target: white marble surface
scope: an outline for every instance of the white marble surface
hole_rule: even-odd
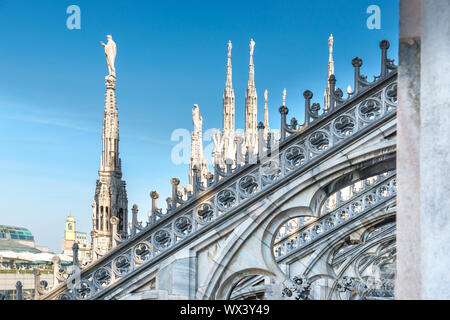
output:
[[[449,174],[450,164],[450,109],[448,105],[450,100],[450,92],[448,86],[450,82],[450,2],[446,0],[422,1],[422,49],[421,62],[422,72],[421,76],[420,139],[420,163],[421,231],[422,237],[421,241],[422,295],[422,299],[450,299],[450,275],[449,271],[450,257],[450,178]]]

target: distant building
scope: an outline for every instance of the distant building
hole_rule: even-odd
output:
[[[52,259],[55,255],[47,247],[37,246],[33,235],[27,228],[12,226],[0,225],[0,294],[9,294],[10,298],[14,298],[16,289],[15,285],[18,280],[22,282],[24,292],[34,294],[34,281],[33,270],[36,266],[42,270],[42,274],[41,279],[47,281],[51,287],[53,285],[52,264]],[[59,255],[63,266],[68,266],[71,262],[69,258],[63,255]]]
[[[78,257],[81,264],[85,264],[91,261],[91,251],[88,238],[87,233],[81,232],[76,231],[76,222],[73,216],[69,215],[66,220],[65,227],[64,237],[62,241],[62,248],[63,254],[71,257],[73,256],[72,249],[74,243],[77,242],[79,246]]]
[[[48,247],[40,246],[36,245],[33,234],[27,228],[12,226],[0,225],[0,269],[6,265],[17,265],[17,266],[29,264],[44,264],[48,263],[51,264],[51,259],[55,254],[51,252]],[[49,259],[45,259],[48,255]]]

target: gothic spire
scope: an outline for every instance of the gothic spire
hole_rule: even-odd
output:
[[[251,134],[256,134],[257,120],[257,97],[255,85],[255,77],[254,79],[255,74],[253,60],[253,55],[255,43],[252,38],[249,45],[250,47],[250,53],[249,72],[248,87],[246,92],[245,107],[245,127],[246,133]]]
[[[106,88],[103,126],[102,133],[102,153],[100,165],[100,172],[113,172],[117,177],[121,178],[122,173],[121,170],[121,164],[119,156],[119,142],[118,119],[118,112],[116,104],[116,98],[115,94],[116,80],[114,76],[107,76],[105,79]]]
[[[232,73],[231,56],[232,44],[230,40],[228,43],[228,58],[226,72],[226,84],[225,89],[223,95],[223,129],[225,133],[225,131],[234,132],[235,122],[235,98],[234,91],[232,85]]]
[[[116,51],[116,45],[110,36],[108,36],[108,44],[104,44],[108,70],[109,74],[105,77],[106,93],[102,134],[102,153],[100,161],[99,178],[96,183],[96,187],[93,204],[92,203],[93,214],[92,247],[92,257],[96,259],[107,253],[115,243],[111,219],[114,217],[118,224],[115,230],[122,234],[127,234],[127,208],[128,202],[126,188],[126,183],[122,180],[121,161],[119,157],[119,128],[118,113],[115,94],[116,84],[116,76],[114,62]]]
[[[333,43],[334,41],[333,36],[331,33],[330,36],[328,40],[329,52],[328,70],[328,79],[332,73],[333,75],[334,73],[334,68],[333,51]]]
[[[333,45],[334,39],[332,34],[330,34],[330,36],[328,40],[329,54],[328,67],[328,71],[327,86],[325,90],[324,103],[324,111],[328,110],[331,106],[330,105],[330,90],[328,82],[328,80],[333,73],[334,76],[334,70],[333,49]]]
[[[250,45],[250,53],[249,70],[249,74],[248,87],[255,87],[254,70],[253,55],[255,43],[252,38],[250,41],[249,47]]]
[[[264,134],[266,138],[269,131],[270,131],[269,126],[268,109],[268,92],[267,88],[264,92],[265,105],[264,110]]]
[[[229,40],[228,45],[228,56],[226,74],[226,88],[228,89],[232,89],[232,73],[231,56],[232,44],[231,40]]]

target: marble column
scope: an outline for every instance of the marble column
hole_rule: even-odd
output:
[[[448,105],[450,98],[448,87],[450,80],[450,2],[446,0],[423,1],[415,0],[400,0],[400,9],[399,88],[397,169],[398,175],[398,198],[397,231],[398,255],[396,289],[396,299],[450,299],[450,274],[448,270],[450,263],[450,181],[448,173],[450,166],[450,109]]]
[[[420,218],[422,238],[421,242],[422,294],[422,299],[450,299],[450,274],[449,270],[450,260],[450,138],[450,89],[450,0],[434,0],[422,2],[421,89],[420,106],[420,170],[421,214]]]
[[[421,281],[421,274],[420,263],[421,259],[420,248],[420,168],[419,157],[420,151],[419,147],[420,135],[420,72],[421,0],[400,0],[399,35],[398,98],[397,129],[397,183],[398,187],[397,196],[397,268],[395,292],[396,299],[420,299]]]

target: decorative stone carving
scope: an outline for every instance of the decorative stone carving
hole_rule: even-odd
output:
[[[292,281],[286,281],[283,288],[282,293],[282,298],[289,300],[309,300],[309,297],[311,289],[311,284],[307,278],[299,276],[295,276]]]
[[[220,207],[226,210],[226,209],[230,209],[232,207],[236,204],[236,195],[234,192],[234,191],[227,189],[229,190],[224,190],[218,193],[217,197],[217,201]]]
[[[381,105],[379,101],[374,99],[369,99],[363,102],[362,102],[359,108],[359,113],[362,119],[366,121],[372,121],[376,119],[381,115],[382,109]]]
[[[254,193],[255,193],[258,187],[258,183],[256,178],[254,176],[250,175],[249,175],[242,178],[239,183],[240,190],[245,196],[249,196]]]
[[[104,47],[106,59],[107,66],[109,74],[109,76],[115,77],[116,76],[115,69],[115,65],[114,67],[117,50],[116,43],[112,40],[112,36],[111,35],[107,35],[107,44],[105,44],[101,41],[100,40],[100,44]]]
[[[302,148],[295,146],[287,149],[285,153],[286,164],[291,168],[299,167],[300,166],[305,163],[306,157],[305,153]]]
[[[309,141],[311,148],[315,151],[320,151],[318,152],[325,150],[329,147],[329,143],[330,143],[328,134],[322,131],[319,131],[314,133],[310,136]]]

